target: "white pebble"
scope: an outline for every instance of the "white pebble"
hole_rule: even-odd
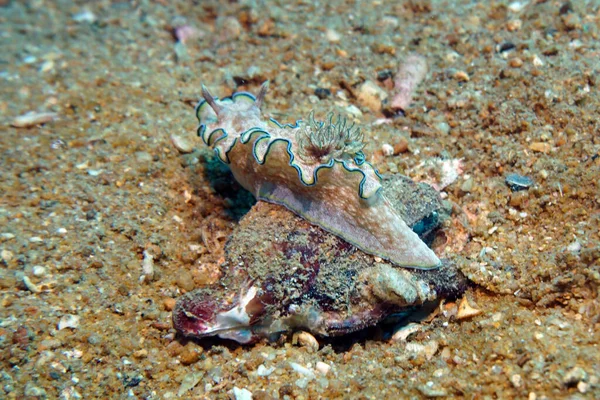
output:
[[[11,261],[14,257],[14,255],[11,251],[4,249],[0,252],[0,257],[3,261],[7,263]]]
[[[70,328],[77,329],[79,325],[80,317],[76,315],[64,315],[60,320],[58,324],[58,330],[61,330],[66,328]]]
[[[248,390],[244,388],[241,389],[237,387],[233,387],[233,393],[236,400],[252,400],[252,393]]]
[[[11,124],[11,126],[18,128],[27,128],[51,122],[57,119],[57,114],[50,112],[35,112],[31,111],[16,118],[15,118]]]
[[[262,364],[258,367],[257,371],[257,375],[263,377],[269,376],[275,369],[275,367],[271,367],[267,368]]]
[[[516,13],[521,11],[527,6],[528,2],[526,1],[520,2],[522,1],[516,1],[509,4],[508,7],[509,10]]]
[[[515,374],[510,377],[510,380],[514,387],[517,388],[521,387],[523,385],[523,381],[521,376],[519,374]]]
[[[324,376],[330,371],[331,367],[331,366],[323,362],[319,361],[318,363],[317,361],[316,367],[315,367],[318,372]]]
[[[97,18],[94,13],[89,10],[85,10],[77,14],[73,15],[73,20],[76,22],[93,23],[95,22]]]
[[[32,268],[32,272],[34,276],[39,277],[40,277],[46,274],[46,268],[43,266],[37,265]]]
[[[316,377],[313,371],[301,365],[294,362],[290,362],[289,364],[292,368],[295,371],[302,375],[311,380],[315,378]]]
[[[537,67],[540,67],[544,65],[544,63],[542,59],[537,55],[535,55],[532,60],[533,65]]]
[[[147,282],[153,280],[154,276],[154,264],[152,255],[146,250],[145,250],[143,254],[144,254],[144,258],[142,262],[142,268],[143,274],[140,278],[140,281],[145,282],[143,281]]]
[[[341,38],[341,36],[339,33],[332,29],[327,29],[326,33],[326,37],[328,41],[332,43],[336,43],[340,42]]]
[[[352,116],[358,118],[362,117],[363,113],[361,112],[359,108],[353,105],[348,105],[350,106],[346,107],[346,112]]]
[[[394,148],[390,145],[386,143],[384,144],[383,144],[381,149],[382,151],[384,156],[392,156],[394,153]]]
[[[50,71],[53,69],[54,69],[55,63],[53,60],[47,60],[41,64],[39,71],[43,73]]]
[[[67,232],[67,230],[66,229],[61,227],[62,228],[58,228],[56,232],[58,234],[66,234]]]
[[[181,153],[190,153],[192,152],[194,148],[194,144],[187,138],[182,136],[173,134],[170,138],[175,148]]]
[[[576,253],[580,251],[582,246],[581,247],[581,243],[579,241],[575,240],[575,241],[568,245],[567,248],[568,251],[574,253]]]

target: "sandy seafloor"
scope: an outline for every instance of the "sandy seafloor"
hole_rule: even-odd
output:
[[[0,11],[0,398],[122,399],[223,398],[286,399],[333,398],[387,399],[435,397],[489,399],[600,398],[600,235],[600,3],[591,0],[451,1],[298,2],[246,1],[0,1]],[[185,292],[218,279],[224,244],[250,199],[195,135],[194,109],[203,83],[221,97],[240,89],[255,92],[267,78],[271,82],[264,112],[286,123],[306,116],[312,109],[321,118],[332,109],[363,125],[368,159],[384,173],[404,173],[418,180],[434,182],[444,176],[441,167],[461,158],[462,174],[442,192],[455,211],[442,229],[444,240],[435,250],[443,257],[456,257],[472,284],[465,297],[482,314],[458,321],[455,303],[448,302],[405,341],[390,342],[376,328],[367,335],[320,342],[320,350],[294,345],[290,334],[275,342],[244,346],[218,341],[187,341],[175,335],[171,322],[172,301]],[[370,80],[391,98],[393,91],[381,78],[394,73],[410,52],[426,57],[430,70],[405,114],[377,125],[384,115],[379,106],[361,97],[361,84]],[[30,111],[56,113],[52,121],[28,127],[14,128],[15,118]],[[528,190],[513,192],[504,181],[509,172],[529,177],[535,182]],[[171,134],[191,142],[197,150],[182,155],[172,143]],[[144,253],[153,256],[154,276],[142,278]],[[384,143],[396,148],[395,155],[383,156]],[[313,372],[302,374],[291,368],[291,361]],[[188,35],[177,40],[174,28]]]

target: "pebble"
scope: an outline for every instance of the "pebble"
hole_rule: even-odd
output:
[[[374,82],[370,80],[366,80],[358,89],[357,93],[357,97],[360,104],[374,111],[378,111],[382,108],[382,103],[388,98],[388,94],[380,87]]]
[[[237,387],[233,387],[233,393],[236,400],[252,400],[252,393],[248,390],[244,388],[241,389]]]
[[[520,175],[515,173],[511,173],[505,176],[505,182],[513,192],[515,191],[526,190],[534,184],[533,180],[526,176]]]
[[[384,156],[389,156],[387,157],[394,155],[395,151],[394,152],[394,147],[386,143],[382,145],[381,149]]]
[[[363,116],[363,114],[358,107],[357,107],[353,105],[350,105],[345,109],[347,113],[357,118],[359,118]]]
[[[69,315],[64,315],[60,320],[58,324],[58,330],[61,330],[66,328],[70,328],[75,329],[79,327],[80,317],[76,315],[71,315],[67,314]]]
[[[458,306],[457,317],[458,320],[467,319],[478,315],[482,313],[482,311],[474,308],[470,305],[467,299],[467,297],[463,297],[460,302]]]
[[[510,59],[509,64],[512,68],[519,68],[523,65],[523,61],[522,59],[518,57],[513,57],[515,58]]]
[[[177,301],[173,298],[165,298],[163,301],[163,305],[165,310],[167,311],[171,311],[174,309],[176,302]]]
[[[549,153],[551,149],[551,145],[549,143],[541,142],[532,142],[529,146],[530,150],[537,152],[545,153],[545,154]]]
[[[320,361],[318,363],[317,361],[315,368],[318,372],[324,376],[327,375],[331,368],[332,367],[328,364]]]
[[[170,138],[174,146],[179,152],[184,154],[193,152],[194,146],[194,145],[192,141],[185,137],[180,135],[172,134]]]
[[[394,145],[394,155],[396,155],[407,152],[409,144],[407,139],[403,137],[401,137]]]
[[[76,22],[85,23],[94,23],[97,19],[96,15],[92,12],[89,10],[85,10],[81,12],[74,15],[73,15],[72,19]]]
[[[330,96],[331,95],[331,91],[328,89],[319,87],[315,89],[314,93],[317,97],[319,99],[324,99]]]
[[[468,82],[470,79],[469,75],[464,71],[456,71],[453,76],[454,78],[460,82]]]
[[[4,249],[0,252],[0,257],[5,263],[9,263],[14,257],[14,255],[11,251]]]
[[[261,364],[257,369],[257,375],[263,377],[269,376],[275,369],[275,367],[271,367],[267,368],[263,365],[265,364]]]
[[[570,252],[573,253],[579,253],[582,247],[581,243],[577,240],[575,240],[575,241],[569,244],[566,249]]]
[[[329,42],[334,43],[339,43],[341,39],[341,35],[336,31],[332,29],[327,29],[326,33],[326,37]]]
[[[521,11],[527,6],[529,2],[527,1],[517,1],[513,2],[508,5],[508,9],[512,12],[517,13]]]
[[[0,233],[0,237],[1,237],[6,240],[9,240],[15,238],[15,235],[11,233],[2,233],[1,235]]]
[[[200,381],[204,375],[204,371],[198,371],[196,372],[191,372],[186,375],[183,379],[181,383],[180,387],[178,391],[178,396],[180,397],[184,395],[191,389],[195,387]]]
[[[523,380],[520,374],[513,374],[510,378],[511,383],[512,383],[515,388],[520,388],[523,384]]]
[[[308,368],[305,367],[297,363],[293,362],[289,362],[289,364],[293,370],[297,372],[310,380],[314,379],[316,377],[314,372]]]
[[[39,277],[43,276],[46,272],[46,268],[42,266],[37,265],[32,268],[32,272],[34,276]]]
[[[142,262],[142,271],[143,273],[140,278],[140,282],[148,282],[153,280],[154,276],[154,259],[150,253],[146,250],[142,253],[144,254],[144,258]]]
[[[44,124],[56,120],[58,115],[52,112],[37,112],[31,111],[15,118],[11,124],[11,126],[18,128],[27,128],[35,126]]]

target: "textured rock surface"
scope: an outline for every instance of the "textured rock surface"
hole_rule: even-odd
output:
[[[240,222],[227,242],[223,269],[224,277],[216,284],[187,294],[179,300],[174,315],[175,326],[185,334],[201,336],[217,334],[240,341],[248,340],[254,334],[268,334],[287,329],[303,329],[324,335],[337,335],[356,331],[375,324],[390,314],[410,311],[415,307],[442,297],[456,297],[466,289],[466,281],[453,264],[447,261],[438,269],[427,271],[395,267],[361,251],[341,239],[306,221],[280,206],[259,201]],[[385,178],[384,192],[390,194],[401,215],[413,224],[417,223],[437,212],[441,205],[438,194],[427,185],[417,185],[403,175]],[[239,300],[250,287],[257,287],[256,300],[248,304],[249,323],[233,327],[238,333],[227,331],[212,313],[224,312],[239,306]],[[189,314],[196,314],[200,320],[189,318]],[[246,325],[255,325],[251,333]],[[211,330],[218,325],[221,330]]]

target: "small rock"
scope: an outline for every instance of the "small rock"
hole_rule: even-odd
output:
[[[523,385],[523,381],[522,377],[518,374],[513,374],[510,378],[510,380],[512,384],[515,388],[519,388]]]
[[[236,400],[252,400],[252,393],[248,390],[244,388],[240,389],[241,388],[234,387],[233,389],[233,393]]]
[[[467,297],[463,297],[460,302],[458,307],[457,318],[459,320],[470,318],[478,315],[481,314],[481,310],[476,309],[472,307],[469,303],[467,299]]]
[[[460,82],[468,82],[470,79],[469,75],[464,71],[456,71],[453,76],[454,78]]]
[[[315,375],[313,371],[299,364],[294,362],[290,362],[289,364],[292,368],[292,369],[310,380],[314,379]]]
[[[530,150],[531,150],[535,152],[540,152],[545,154],[549,153],[551,149],[551,145],[549,143],[543,142],[532,142],[529,146]]]
[[[401,137],[394,145],[394,155],[396,155],[407,152],[408,150],[408,146],[409,144],[407,139],[403,137]]]
[[[474,185],[474,179],[471,177],[469,177],[469,178],[465,180],[461,186],[461,191],[467,193],[468,193],[472,192]]]
[[[382,106],[382,102],[388,98],[388,94],[380,87],[375,83],[373,81],[367,80],[358,88],[357,97],[359,102],[364,106],[374,111],[379,111]]]
[[[588,390],[590,385],[588,383],[581,381],[577,384],[577,388],[580,393],[586,393]]]
[[[9,263],[14,257],[14,255],[11,251],[4,249],[0,252],[0,257],[5,263]]]
[[[444,397],[448,396],[447,390],[431,381],[429,381],[424,385],[418,387],[419,391],[426,397],[432,398],[433,397]]]
[[[521,175],[512,173],[505,176],[505,181],[509,188],[513,191],[527,190],[534,183],[532,179],[526,176]]]
[[[514,1],[508,5],[508,9],[512,12],[517,13],[521,11],[528,5],[529,1]]]
[[[183,379],[181,383],[180,387],[178,391],[178,396],[180,397],[184,395],[191,389],[195,387],[200,381],[204,374],[204,371],[200,371],[198,372],[191,372],[186,375]]]
[[[383,144],[381,149],[383,154],[383,155],[388,157],[394,155],[394,147],[386,143],[384,144]]]
[[[269,376],[275,369],[275,367],[266,368],[262,363],[257,369],[257,375],[263,377]]]
[[[80,317],[76,315],[64,315],[60,320],[58,324],[58,330],[61,330],[66,328],[70,328],[74,329],[78,328],[80,319]]]
[[[327,29],[326,33],[326,37],[328,41],[332,43],[336,43],[340,42],[341,38],[341,35],[336,31],[332,29]]]
[[[350,105],[345,109],[347,113],[357,118],[359,118],[363,116],[363,114],[358,107],[357,107],[353,105]]]
[[[50,112],[35,112],[31,111],[14,119],[10,126],[18,128],[27,128],[51,122],[57,119],[57,114]]]
[[[140,282],[148,282],[153,280],[154,276],[154,259],[152,255],[146,250],[142,253],[144,254],[144,258],[142,262],[142,271],[143,273],[140,278]]]
[[[332,367],[328,364],[320,361],[316,364],[315,368],[318,372],[324,376],[327,375],[331,368]]]
[[[177,301],[173,298],[167,298],[163,300],[163,305],[165,310],[167,311],[171,311],[174,309],[176,302]]]
[[[46,268],[42,266],[37,265],[32,268],[32,272],[34,276],[39,277],[43,276],[46,272]]]
[[[318,87],[320,88],[316,88],[314,94],[321,100],[326,98],[330,96],[331,95],[331,91],[328,89]]]
[[[81,12],[74,15],[73,15],[72,19],[76,22],[83,23],[94,23],[97,19],[96,15],[91,11],[89,10],[85,10]]]
[[[509,61],[509,65],[513,68],[519,68],[523,65],[523,61],[522,59],[518,57],[515,57],[510,60]]]

